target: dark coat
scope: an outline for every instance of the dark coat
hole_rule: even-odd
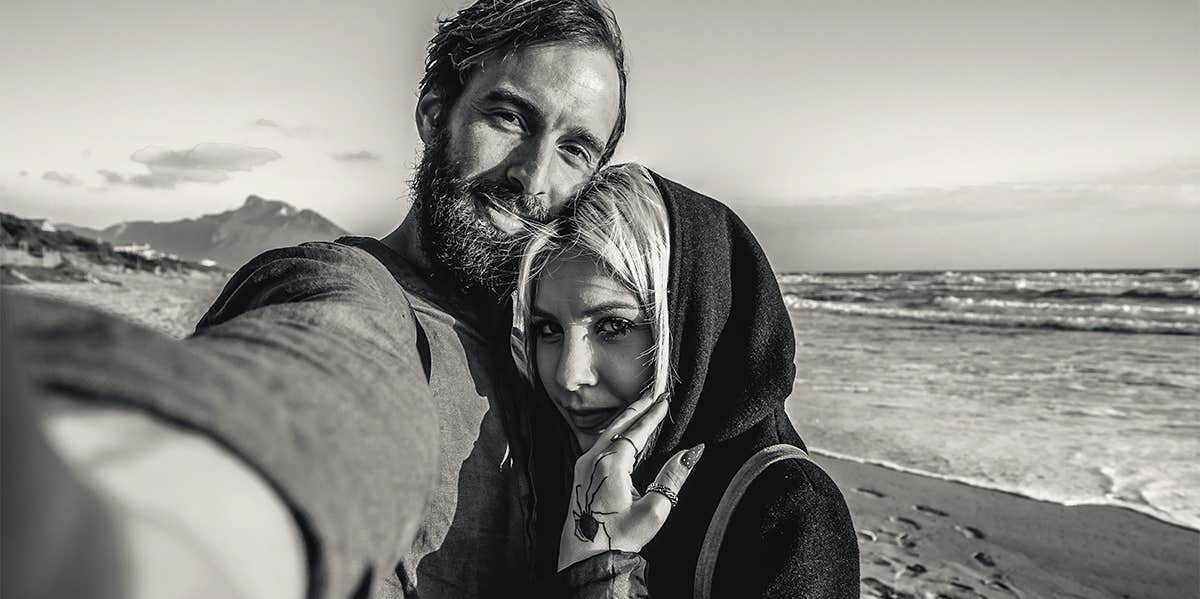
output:
[[[733,474],[759,449],[782,442],[805,448],[783,408],[794,382],[795,339],[778,284],[766,256],[745,224],[723,204],[655,174],[670,217],[671,247],[669,306],[672,340],[671,357],[673,380],[670,414],[646,460],[634,473],[635,486],[644,489],[673,453],[704,442],[707,449],[680,493],[680,500],[661,532],[642,550],[650,595],[658,597],[691,597],[695,567],[707,527]],[[713,597],[777,597],[856,598],[860,595],[857,539],[844,498],[834,482],[811,461],[785,460],[769,467],[752,483],[730,522],[715,569]],[[570,467],[561,452],[534,449],[538,492],[539,575],[552,576],[555,569],[558,535],[566,515]],[[541,440],[565,434],[558,416],[543,408],[534,420]]]

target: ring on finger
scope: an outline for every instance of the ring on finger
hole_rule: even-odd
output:
[[[633,448],[635,452],[635,458],[640,456],[641,451],[633,440],[619,433],[614,435],[611,439],[611,443],[615,445],[619,441],[625,441],[629,443]]]
[[[679,500],[677,493],[664,485],[653,483],[647,487],[646,492],[647,494],[652,493],[658,493],[664,496],[671,503],[672,507],[676,506]]]

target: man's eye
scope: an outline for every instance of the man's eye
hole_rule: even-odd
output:
[[[505,110],[499,110],[492,113],[492,117],[496,120],[508,126],[518,127],[522,126],[521,117],[515,113]]]
[[[579,145],[569,144],[564,146],[564,150],[583,163],[590,163],[591,158],[589,152]]]
[[[597,324],[597,332],[603,339],[610,340],[618,339],[629,333],[634,328],[635,324],[627,319],[613,317],[604,319]]]

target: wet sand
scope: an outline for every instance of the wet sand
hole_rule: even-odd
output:
[[[1130,510],[1107,506],[1065,506],[957,483],[814,454],[844,492],[860,537],[862,597],[979,597],[1179,598],[1200,596],[1200,531],[1179,527]]]

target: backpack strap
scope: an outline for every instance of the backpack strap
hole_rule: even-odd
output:
[[[711,588],[715,565],[724,535],[735,508],[750,485],[767,467],[781,460],[792,458],[808,461],[808,454],[796,446],[788,444],[776,444],[762,449],[749,458],[735,474],[722,497],[707,530],[696,567],[694,581],[694,599],[710,599]]]

